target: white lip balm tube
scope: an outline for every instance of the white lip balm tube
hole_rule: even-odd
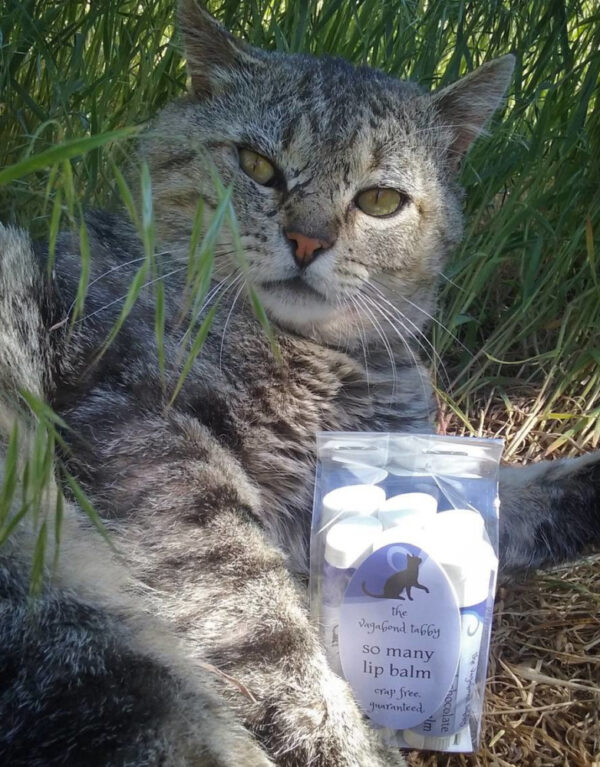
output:
[[[363,516],[372,516],[386,500],[385,491],[379,486],[364,484],[342,486],[329,492],[322,498],[321,530],[325,529],[332,524],[346,517],[358,515]]]
[[[320,611],[320,620],[321,636],[330,665],[335,672],[342,676],[338,639],[340,608],[348,584],[356,569],[373,550],[373,544],[382,532],[381,522],[373,516],[354,515],[343,519],[331,526],[327,531],[322,576],[322,599]]]
[[[491,575],[497,571],[498,560],[485,532],[484,518],[477,512],[467,509],[454,509],[438,513],[428,531],[432,537],[431,553],[443,567],[455,588],[458,603],[461,608],[479,604],[487,600],[491,587]]]
[[[437,505],[437,499],[428,493],[408,493],[392,496],[384,502],[376,514],[385,529],[374,545],[374,551],[392,543],[410,543],[426,550],[429,539],[428,527],[436,517]]]
[[[475,511],[457,509],[439,513],[427,531],[430,538],[429,550],[445,570],[454,586],[461,615],[461,652],[455,679],[440,709],[415,730],[404,730],[403,737],[407,743],[416,742],[423,738],[422,749],[449,750],[453,745],[462,750],[471,750],[471,739],[465,735],[472,706],[485,620],[485,610],[482,606],[488,598],[498,563],[496,555],[486,538],[483,518]]]
[[[455,750],[451,747],[462,745],[463,750],[472,750],[472,743],[469,731],[469,718],[479,659],[484,624],[481,617],[466,610],[461,610],[461,653],[457,673],[442,705],[438,710],[414,730],[403,730],[403,738],[411,747],[444,751]],[[421,745],[412,745],[420,738]]]
[[[385,530],[396,527],[402,526],[405,522],[416,523],[422,526],[431,522],[437,513],[437,498],[427,493],[416,492],[396,495],[389,498],[379,508],[377,515],[381,521]]]

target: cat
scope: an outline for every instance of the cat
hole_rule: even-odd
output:
[[[411,594],[411,588],[417,588],[429,593],[429,589],[418,582],[419,571],[419,567],[422,562],[420,557],[411,555],[407,555],[407,565],[405,569],[397,572],[390,576],[385,582],[382,594],[375,594],[369,591],[366,587],[366,582],[363,582],[362,587],[363,592],[368,596],[374,598],[397,599],[404,600],[404,596],[400,596],[405,589],[409,600],[413,601]]]
[[[32,536],[24,524],[0,550],[0,715],[0,762],[13,766],[224,765],[299,767],[375,767],[404,764],[400,753],[383,748],[361,717],[346,684],[329,669],[306,611],[307,542],[312,497],[315,433],[320,430],[431,432],[434,408],[431,385],[414,343],[434,309],[437,278],[449,253],[461,239],[461,195],[456,176],[462,157],[501,102],[514,68],[511,55],[491,62],[432,95],[380,72],[334,59],[260,51],[233,37],[193,0],[181,0],[179,14],[191,81],[190,95],[164,109],[142,139],[140,150],[151,171],[158,248],[165,275],[164,378],[158,368],[153,290],[147,285],[113,344],[97,357],[145,251],[133,226],[120,214],[90,211],[87,221],[91,268],[83,317],[71,327],[69,321],[81,270],[78,237],[66,231],[58,238],[51,280],[47,278],[48,247],[9,227],[0,227],[0,430],[5,439],[18,420],[22,436],[32,432],[20,391],[43,397],[67,424],[61,456],[102,515],[115,550],[108,548],[71,499],[65,511],[58,566],[32,608],[27,601]],[[553,564],[574,557],[600,540],[600,459],[595,455],[501,472],[501,562],[505,572]],[[209,212],[217,206],[213,169],[230,185],[245,258],[243,271],[234,257],[235,245],[225,227],[216,246],[213,299],[222,298],[211,331],[172,407],[165,405],[181,374],[183,329],[180,317],[190,236],[199,197]],[[244,297],[244,281],[252,284],[274,328],[279,357]],[[56,486],[45,494],[49,520],[55,506]]]

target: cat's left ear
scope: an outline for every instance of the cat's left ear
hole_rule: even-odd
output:
[[[432,101],[440,116],[442,123],[452,132],[454,137],[449,148],[451,162],[457,166],[472,143],[483,131],[485,125],[502,103],[512,78],[516,59],[511,53],[485,64],[453,84],[433,94]]]
[[[257,66],[264,66],[264,62],[260,57],[260,52],[232,35],[195,0],[179,0],[178,9],[178,18],[184,42],[186,58],[193,92],[199,98],[210,97],[226,90],[235,79]]]

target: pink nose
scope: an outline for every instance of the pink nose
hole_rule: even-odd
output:
[[[330,247],[330,243],[325,240],[309,237],[303,234],[296,232],[289,232],[285,232],[287,238],[296,242],[296,246],[294,254],[295,259],[299,266],[304,267],[310,264],[315,258],[318,251]]]

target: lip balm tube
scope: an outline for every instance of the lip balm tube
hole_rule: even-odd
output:
[[[413,731],[425,738],[423,748],[441,749],[437,744],[439,737],[454,736],[468,726],[476,679],[484,627],[485,604],[489,596],[493,573],[497,570],[497,559],[491,546],[486,539],[483,519],[477,512],[469,510],[450,510],[439,514],[427,531],[432,536],[431,547],[432,554],[444,569],[454,586],[461,615],[461,652],[456,675],[451,688],[439,710],[412,731],[405,731],[402,736]]]
[[[486,536],[484,520],[478,512],[466,509],[452,509],[437,514],[428,529],[431,538],[430,551],[446,572],[455,589],[459,608],[476,605],[485,601],[489,595],[491,574],[497,570],[498,560]]]
[[[372,516],[385,501],[385,492],[381,487],[365,484],[357,484],[339,487],[329,492],[323,497],[322,506],[321,529],[346,517],[355,515],[366,516]]]
[[[337,674],[342,675],[338,638],[340,614],[340,607],[348,584],[356,569],[373,550],[373,544],[382,532],[381,522],[373,516],[354,515],[343,519],[331,526],[326,534],[324,561],[322,576],[322,600],[320,612],[320,621],[321,635],[330,666]]]
[[[451,534],[455,537],[474,539],[485,538],[485,526],[483,517],[477,511],[469,509],[453,509],[441,511],[435,520],[436,529],[441,533],[445,534]]]
[[[461,612],[461,654],[455,679],[441,707],[424,722],[413,730],[404,732],[404,737],[409,732],[413,732],[425,738],[423,748],[434,750],[445,750],[436,743],[442,738],[448,738],[453,741],[458,733],[468,727],[473,693],[478,666],[484,622],[481,616],[464,608]]]
[[[459,731],[453,736],[452,751],[461,752],[472,752],[474,747],[473,738],[470,725],[463,728],[463,729]]]
[[[384,530],[378,537],[373,546],[374,551],[393,543],[405,543],[414,545],[427,551],[427,545],[430,540],[427,530],[419,521],[411,517],[409,517],[402,523]]]
[[[384,530],[374,545],[374,551],[391,543],[409,543],[417,546],[427,551],[430,537],[427,531],[430,525],[436,517],[437,501],[432,495],[424,493],[407,493],[394,496],[386,500],[377,513],[377,517],[381,520]]]
[[[435,516],[437,512],[437,498],[427,493],[416,492],[400,494],[387,499],[378,510],[377,515],[386,529],[402,525],[405,521],[412,520],[418,521],[423,525],[429,523]]]

